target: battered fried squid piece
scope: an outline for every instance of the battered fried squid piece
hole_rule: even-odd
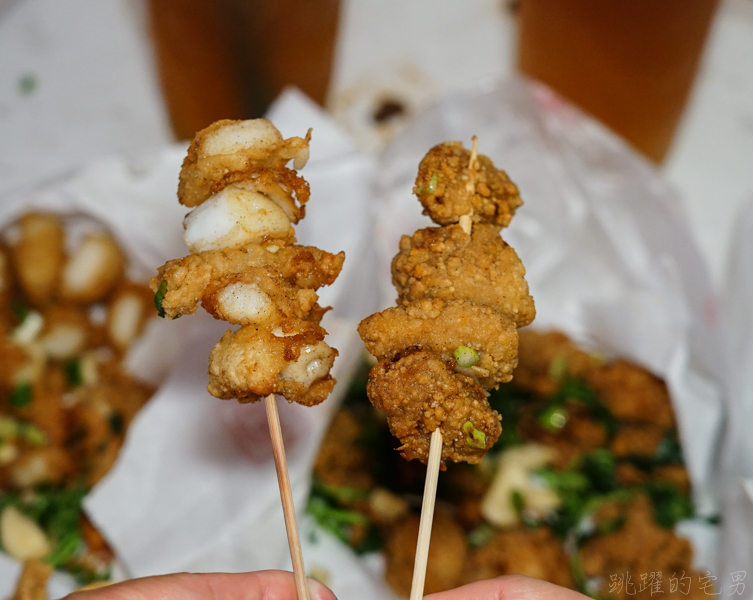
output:
[[[427,349],[414,347],[394,356],[392,360],[382,360],[371,370],[367,389],[370,400],[376,408],[386,413],[391,432],[404,443],[399,449],[404,457],[409,460],[416,458],[423,462],[428,460],[431,433],[439,426],[443,431],[442,460],[463,461],[471,463],[479,463],[487,449],[493,446],[501,432],[500,415],[490,407],[483,389],[472,377],[456,372],[452,363],[443,360]]]
[[[420,163],[414,191],[424,208],[424,213],[441,226],[459,222],[461,216],[470,214],[474,223],[491,223],[500,227],[508,226],[516,210],[522,203],[517,186],[511,182],[504,171],[496,169],[488,157],[481,155],[476,156],[474,164],[470,166],[471,152],[463,148],[461,142],[448,142],[433,147]]]
[[[208,251],[169,261],[158,269],[158,275],[152,278],[150,285],[155,293],[162,284],[165,288],[161,304],[166,318],[173,319],[184,314],[194,314],[200,301],[205,308],[218,306],[217,296],[227,286],[239,283],[258,283],[262,277],[268,277],[270,284],[259,288],[266,294],[283,286],[301,291],[312,291],[334,282],[342,267],[345,258],[343,251],[335,255],[313,247],[293,245],[270,251],[264,246],[253,244],[246,247]],[[304,317],[295,308],[283,301],[284,293],[275,294],[276,307],[287,317],[294,316]],[[287,293],[297,303],[301,294]],[[302,298],[312,298],[311,294],[304,293]],[[260,298],[259,303],[266,305],[265,298]],[[228,319],[231,323],[239,323],[243,321]]]
[[[458,225],[441,228],[428,228],[417,231],[412,237],[403,236],[400,242],[400,251],[392,263],[393,281],[399,295],[399,303],[405,304],[425,298],[438,298],[444,300],[469,300],[494,308],[513,321],[517,327],[522,327],[532,322],[535,316],[534,304],[524,277],[525,269],[514,250],[499,236],[499,227],[494,225],[476,224],[470,236]]]
[[[535,307],[524,278],[525,269],[514,251],[500,238],[500,228],[507,225],[521,201],[515,185],[485,157],[466,150],[456,141],[434,147],[421,162],[414,190],[429,217],[443,227],[423,229],[401,239],[399,252],[392,262],[393,281],[398,291],[398,306],[370,316],[358,326],[367,350],[380,360],[369,375],[368,396],[376,407],[386,412],[391,431],[401,440],[403,457],[427,462],[431,434],[439,428],[443,436],[442,469],[446,459],[477,463],[501,434],[500,415],[490,407],[485,390],[510,380],[517,362],[518,342],[517,327],[529,324],[535,316]]]
[[[296,208],[290,192],[298,193],[297,199],[302,206],[308,199],[308,185],[285,166],[292,158],[296,169],[302,169],[308,160],[310,131],[305,138],[295,137],[285,140],[272,123],[264,119],[242,121],[221,120],[198,132],[191,143],[181,169],[178,191],[179,201],[187,207],[197,206],[230,184],[242,180],[266,188],[279,188],[292,202],[291,212],[300,211],[294,222],[303,216],[302,207]],[[271,170],[278,172],[270,175]]]

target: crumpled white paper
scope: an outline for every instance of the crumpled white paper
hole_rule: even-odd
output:
[[[237,571],[270,568],[291,568],[264,404],[244,405],[211,397],[206,390],[208,353],[229,326],[201,312],[168,325],[189,331],[177,369],[135,420],[116,466],[85,501],[90,516],[111,542],[131,577],[179,571]],[[321,111],[297,92],[289,91],[275,104],[269,117],[285,136],[304,135],[309,127],[313,128],[310,160],[303,172],[313,190],[306,217],[297,228],[298,241],[333,252],[344,250],[347,258],[342,272],[335,284],[321,291],[319,303],[335,307],[322,323],[329,332],[328,343],[339,350],[333,373],[342,382],[361,361],[362,345],[355,329],[359,320],[374,310],[377,298],[367,254],[370,226],[367,207],[374,174],[374,161],[363,155]],[[341,384],[324,404],[311,408],[280,402],[280,416],[286,445],[291,483],[298,513],[303,511],[309,486],[311,466],[331,413],[346,387]],[[171,258],[188,254],[184,245]],[[177,205],[174,188],[170,193],[170,201]],[[179,162],[171,166],[177,179]],[[155,271],[160,262],[152,261]]]

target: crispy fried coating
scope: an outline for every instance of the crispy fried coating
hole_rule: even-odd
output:
[[[374,482],[368,470],[370,453],[363,446],[358,444],[358,440],[363,432],[363,427],[356,417],[348,410],[340,410],[333,419],[328,430],[325,435],[314,463],[314,473],[325,484],[338,487],[348,487],[362,489],[368,489],[374,486]]]
[[[284,395],[286,399],[310,406],[318,404],[325,399],[335,385],[335,379],[328,373],[338,352],[322,341],[326,332],[316,323],[295,319],[284,319],[277,323],[261,327],[245,326],[234,332],[228,331],[210,353],[208,390],[214,396],[225,399],[236,398],[242,402],[254,402],[269,394],[275,393]]]
[[[250,245],[243,248],[212,250],[169,261],[158,269],[158,274],[150,280],[150,288],[156,293],[162,281],[167,281],[167,289],[162,304],[166,317],[172,319],[184,314],[194,314],[199,302],[205,303],[209,310],[213,310],[217,303],[215,297],[225,286],[239,282],[257,283],[265,294],[271,294],[274,300],[281,302],[276,306],[285,316],[302,318],[311,299],[310,294],[301,296],[291,291],[291,286],[307,290],[315,290],[322,286],[331,284],[339,274],[344,261],[344,253],[332,254],[313,247],[295,245],[282,247],[273,252],[260,245]],[[263,275],[270,275],[269,284],[260,283]]]
[[[479,154],[473,168],[469,169],[471,152],[463,148],[461,142],[448,142],[436,146],[430,150],[420,163],[414,191],[424,208],[424,213],[441,226],[458,223],[461,216],[471,214],[473,223],[490,223],[502,227],[508,225],[517,208],[522,204],[517,187],[509,179],[505,172],[496,168],[488,157]]]
[[[698,588],[698,577],[694,575],[692,568],[692,547],[688,540],[677,536],[674,531],[660,526],[655,521],[651,501],[644,495],[639,495],[626,507],[618,505],[608,506],[603,509],[599,519],[611,519],[621,516],[626,519],[624,525],[608,535],[600,535],[587,540],[581,548],[582,567],[588,577],[603,577],[604,583],[601,592],[606,593],[610,586],[611,576],[630,574],[634,585],[630,588],[624,585],[619,589],[611,590],[611,594],[620,600],[626,600],[630,597],[647,600],[659,592],[651,593],[651,586],[641,589],[641,574],[663,572],[665,576],[660,585],[664,597],[678,599],[689,596],[695,598],[705,595]],[[683,571],[693,578],[692,585],[680,595],[676,587],[671,593],[669,578],[676,572],[678,579]]]
[[[41,446],[27,449],[9,468],[10,477],[8,483],[8,487],[18,490],[27,490],[45,484],[57,484],[63,481],[74,469],[74,465],[67,451],[59,446]]]
[[[463,567],[462,584],[512,574],[519,574],[547,581],[564,587],[573,588],[574,584],[570,569],[570,562],[562,544],[547,527],[528,529],[522,526],[517,528],[501,531],[486,544],[469,555]]]
[[[34,559],[25,562],[13,596],[9,600],[48,600],[47,587],[47,582],[54,570],[53,566],[46,562]]]
[[[593,369],[599,367],[603,363],[600,359],[581,350],[574,345],[565,334],[557,331],[542,332],[529,329],[519,330],[519,359],[515,374],[515,386],[542,396],[548,396],[556,392],[561,385],[563,377],[583,378]],[[558,373],[552,373],[554,364],[554,369]]]
[[[56,215],[41,213],[27,213],[18,220],[19,241],[10,247],[10,257],[21,288],[32,305],[39,307],[44,305],[52,299],[61,276],[65,258],[65,244],[63,224]]]
[[[502,240],[499,234],[499,227],[495,225],[476,224],[468,236],[459,225],[442,228],[428,228],[417,231],[412,237],[403,236],[400,243],[400,251],[392,262],[393,283],[399,293],[399,303],[407,304],[413,301],[428,298],[439,298],[443,300],[468,300],[497,309],[519,327],[527,325],[534,320],[535,308],[524,277],[525,269],[514,250]]]
[[[295,137],[284,140],[278,130],[268,121],[263,118],[250,121],[221,120],[214,123],[196,134],[190,145],[181,169],[178,190],[179,201],[187,207],[197,206],[230,183],[264,177],[265,170],[273,169],[281,173],[290,159],[295,159],[295,168],[302,168],[308,158],[309,135],[304,138]],[[297,200],[302,204],[309,198],[304,186],[288,174],[284,174],[280,178],[276,175],[274,181],[299,193]]]
[[[440,509],[435,513],[432,529],[432,541],[429,551],[425,584],[425,594],[431,594],[451,589],[459,585],[462,578],[463,565],[467,552],[467,544],[464,531],[447,512]],[[388,536],[385,547],[386,563],[386,580],[397,594],[406,597],[410,595],[420,518],[416,515],[411,515],[395,526]]]
[[[658,447],[665,435],[665,431],[663,428],[654,426],[649,424],[643,424],[639,426],[624,425],[620,428],[611,444],[611,449],[616,457],[643,457],[650,458],[655,456]]]
[[[406,459],[417,459],[424,463],[428,461],[431,433],[441,426],[443,440],[442,463],[446,460],[478,463],[488,448],[494,445],[501,432],[500,415],[490,407],[483,390],[472,377],[455,372],[453,364],[449,364],[429,350],[415,346],[389,359],[381,360],[369,373],[368,396],[375,407],[387,414],[390,431],[404,444],[399,448]]]
[[[436,353],[442,360],[454,362],[453,352],[460,346],[472,348],[478,353],[480,360],[468,369],[468,373],[477,377],[481,386],[488,389],[511,379],[513,370],[517,363],[517,331],[514,323],[498,312],[488,307],[461,300],[445,301],[425,299],[413,302],[405,306],[390,308],[364,319],[357,329],[368,351],[376,357],[392,358],[406,348],[422,346]]]
[[[89,344],[94,334],[92,326],[83,308],[72,306],[55,305],[43,312],[44,322],[44,328],[41,334],[40,341],[47,355],[54,360],[68,360],[80,354]]]
[[[586,380],[599,395],[602,401],[615,417],[629,421],[652,423],[667,430],[675,425],[672,406],[666,384],[662,380],[641,367],[626,360],[618,360],[612,363],[591,371],[587,375]]]

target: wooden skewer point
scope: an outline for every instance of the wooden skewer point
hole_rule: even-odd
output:
[[[420,522],[410,598],[410,600],[419,600],[423,598],[427,565],[436,496],[437,486],[442,454],[443,439],[441,429],[437,427],[431,435],[430,448]]]
[[[266,409],[272,444],[274,457],[284,516],[298,600],[311,600],[309,589],[304,566],[296,517],[288,471],[281,428],[275,395],[271,394],[265,398]]]

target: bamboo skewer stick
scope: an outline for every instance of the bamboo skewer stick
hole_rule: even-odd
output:
[[[300,539],[290,483],[284,445],[275,395],[271,394],[264,398],[271,437],[276,470],[280,492],[284,518],[287,534],[298,600],[311,600],[300,543]]]
[[[422,506],[411,590],[410,600],[419,600],[423,598],[427,565],[436,496],[437,486],[442,454],[443,439],[441,429],[437,427],[431,435],[430,448]]]

